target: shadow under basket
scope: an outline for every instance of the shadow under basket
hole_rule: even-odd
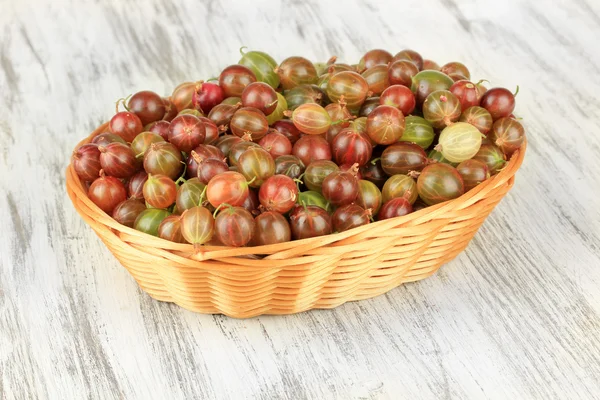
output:
[[[70,164],[66,171],[67,191],[77,211],[137,282],[142,289],[155,299],[175,303],[184,308],[196,312],[213,314],[220,313],[240,319],[265,314],[290,314],[317,308],[333,308],[346,302],[370,298],[385,293],[403,283],[415,281],[431,276],[445,263],[451,260],[466,247],[484,220],[514,184],[514,177],[523,160],[526,148],[525,144],[514,154],[503,170],[457,199],[426,208],[404,216],[376,222],[341,233],[272,245],[240,248],[204,246],[196,253],[192,245],[174,243],[132,229],[118,223],[94,204],[87,196],[87,191]],[[95,136],[107,130],[105,123],[76,146],[89,143]]]

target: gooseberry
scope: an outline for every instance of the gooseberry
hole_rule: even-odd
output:
[[[498,119],[494,123],[489,137],[491,142],[495,144],[508,156],[521,147],[525,139],[525,132],[521,123],[513,118],[506,117]]]
[[[242,206],[249,194],[248,183],[245,178],[240,172],[229,171],[220,174],[211,179],[206,188],[206,195],[208,200],[213,207],[217,207],[224,203],[226,203],[232,206]]]
[[[151,91],[139,91],[129,98],[127,109],[137,115],[141,121],[142,125],[146,125],[152,122],[160,120],[165,116],[166,108],[162,98],[157,94]]]
[[[177,192],[176,201],[176,206],[178,211],[182,212],[190,208],[203,205],[204,200],[203,196],[206,186],[206,185],[202,183],[197,178],[193,178],[188,180],[180,186]]]
[[[465,188],[465,192],[470,190],[478,185],[490,177],[490,174],[487,165],[482,162],[478,160],[472,159],[462,161],[456,168],[458,172],[462,177]]]
[[[418,145],[424,149],[428,148],[433,142],[435,137],[435,133],[432,126],[428,121],[421,117],[410,115],[412,116],[405,117],[405,129],[400,141],[405,142],[410,142]]]
[[[219,77],[219,85],[223,91],[225,97],[241,97],[244,89],[249,84],[257,81],[257,78],[253,71],[246,66],[242,65],[232,65],[225,68],[221,73]]]
[[[245,107],[251,107],[257,109],[265,115],[269,115],[276,109],[278,101],[277,95],[274,89],[267,84],[262,82],[254,82],[245,87],[241,97],[242,105]]]
[[[335,160],[338,165],[347,164],[353,165],[355,163],[361,166],[365,165],[370,159],[372,154],[372,148],[370,141],[366,135],[350,129],[344,129],[335,137],[331,145],[332,152]]]
[[[391,218],[396,217],[402,216],[413,212],[413,208],[410,202],[402,197],[398,197],[390,200],[384,203],[381,208],[378,214],[378,220],[383,220]]]
[[[287,219],[282,215],[276,212],[268,211],[258,215],[255,219],[255,227],[252,242],[253,245],[257,246],[274,244],[287,242],[291,240],[291,230]]]
[[[159,142],[157,143],[152,143],[145,153],[143,163],[145,171],[150,174],[160,174],[165,175],[174,180],[180,176],[183,168],[183,160],[181,152],[173,144],[165,142]]]
[[[255,227],[254,219],[251,213],[242,207],[232,207],[230,206],[219,211],[214,223],[214,229],[216,238],[222,243],[227,246],[239,247],[244,246],[251,241]]]
[[[275,130],[273,132],[269,133],[265,136],[259,141],[259,145],[269,152],[274,159],[280,156],[285,155],[290,155],[292,151],[292,145],[288,138],[285,135]]]
[[[148,208],[140,213],[136,219],[134,223],[134,229],[154,236],[158,236],[158,230],[160,225],[164,219],[171,215],[169,211],[162,209],[152,208]]]
[[[117,205],[123,201],[125,201],[127,197],[127,193],[123,184],[120,180],[112,176],[106,176],[103,170],[100,170],[100,177],[93,181],[88,190],[88,195],[89,199],[107,214],[111,214]]]
[[[308,189],[317,192],[321,192],[324,179],[332,173],[339,171],[339,166],[333,162],[328,160],[318,160],[308,164],[305,171],[304,176],[304,182]]]
[[[387,145],[397,142],[402,137],[405,126],[404,116],[400,110],[394,107],[385,105],[380,105],[371,112],[367,119],[367,134],[372,140],[378,144]]]
[[[381,49],[373,49],[365,53],[360,60],[358,66],[358,71],[363,71],[378,65],[383,65],[387,66],[391,61],[393,57],[388,51]]]
[[[285,155],[275,158],[275,173],[276,175],[280,174],[288,176],[293,179],[299,179],[302,174],[304,173],[305,167],[301,160],[297,157],[292,155]]]
[[[182,234],[186,241],[194,245],[194,247],[204,244],[211,240],[214,234],[215,221],[211,212],[206,207],[198,206],[186,210],[181,214],[180,225],[181,234]]]
[[[481,107],[477,106],[472,106],[463,111],[459,120],[461,122],[465,122],[470,124],[477,128],[482,134],[487,135],[492,128],[493,120],[490,113],[485,109]]]
[[[350,229],[368,224],[369,224],[372,213],[371,209],[366,209],[356,204],[348,204],[337,209],[332,216],[332,221],[333,229],[338,232],[343,232]]]
[[[342,206],[354,202],[358,194],[358,180],[355,173],[348,171],[336,171],[326,176],[322,183],[321,191],[324,197],[332,204],[336,206]]]
[[[181,215],[170,215],[163,219],[158,228],[158,237],[167,240],[177,243],[187,243],[182,233],[181,228]]]
[[[132,228],[136,220],[140,213],[146,210],[146,206],[143,202],[139,200],[134,198],[130,198],[121,202],[116,206],[112,212],[112,217],[119,223],[126,226]]]
[[[111,119],[109,123],[109,128],[112,133],[120,137],[127,142],[131,142],[137,135],[143,131],[143,126],[142,122],[138,116],[132,112],[124,111],[115,114]]]
[[[317,72],[313,63],[305,58],[295,56],[284,59],[276,69],[275,67],[275,72],[279,75],[281,87],[285,90],[288,90],[302,84],[312,84],[316,83],[318,76]]]
[[[418,52],[408,49],[406,49],[399,52],[393,57],[391,61],[392,63],[400,60],[412,62],[420,70],[424,70],[424,61],[422,56]]]
[[[143,193],[145,201],[151,206],[157,208],[167,208],[176,201],[177,193],[177,187],[174,181],[165,175],[155,175],[149,174],[148,178],[143,186]]]
[[[295,209],[293,213],[290,214],[290,224],[293,238],[297,240],[327,235],[332,233],[332,223],[329,214],[321,208],[316,206],[303,206]]]
[[[100,153],[99,158],[100,165],[106,174],[112,176],[119,178],[128,178],[134,174],[139,168],[139,164],[130,146],[116,141],[105,146],[97,146]]]
[[[233,134],[244,139],[248,138],[254,141],[258,141],[267,134],[269,128],[267,119],[261,111],[255,108],[249,107],[243,107],[236,111],[233,115],[230,122],[230,128]]]
[[[445,90],[440,90],[431,93],[426,99],[422,106],[423,115],[425,119],[431,123],[434,128],[442,129],[457,121],[460,117],[461,113],[461,106],[458,98],[449,91]]]
[[[400,85],[392,85],[384,90],[379,99],[379,103],[382,105],[392,106],[397,108],[401,111],[403,115],[408,115],[412,113],[415,108],[416,104],[415,96],[408,87]]]
[[[390,177],[385,183],[381,192],[382,194],[382,200],[384,203],[394,198],[403,197],[408,200],[411,205],[417,200],[418,196],[415,180],[409,176],[401,174],[397,174]]]
[[[332,155],[329,143],[323,137],[315,135],[307,135],[302,137],[293,145],[292,154],[300,159],[304,165],[308,165],[313,162],[319,160],[332,160]]]
[[[261,147],[250,147],[241,154],[238,160],[237,165],[239,171],[246,179],[249,182],[250,186],[258,188],[270,177],[274,175],[275,171],[275,162],[269,153]]]
[[[480,106],[484,108],[489,112],[494,120],[505,117],[509,117],[515,109],[515,97],[510,91],[504,88],[493,88],[486,91],[481,98]]]
[[[81,180],[86,181],[92,181],[98,178],[100,170],[102,169],[100,162],[100,152],[97,144],[84,144],[78,148],[73,152],[71,160],[75,171]]]
[[[344,100],[349,109],[354,109],[358,110],[367,97],[369,90],[368,82],[358,73],[350,71],[343,71],[335,74],[330,78],[327,87],[327,95],[332,102],[339,102],[340,100]]]
[[[417,105],[421,106],[427,97],[432,93],[438,90],[448,90],[453,85],[454,81],[448,76],[441,72],[432,70],[423,70],[412,78],[412,82],[411,89],[415,95]]]
[[[274,175],[265,180],[261,186],[258,195],[259,202],[267,211],[275,211],[284,214],[291,210],[297,200],[298,194],[298,189],[293,179],[285,175]]]
[[[355,201],[355,203],[362,207],[364,209],[370,209],[373,215],[377,214],[381,206],[382,202],[382,194],[378,187],[374,183],[367,180],[362,179],[358,181],[358,195]]]
[[[449,126],[443,130],[439,137],[438,144],[435,149],[441,152],[446,159],[452,162],[460,162],[472,158],[479,150],[482,140],[482,135],[480,131],[472,125],[464,122],[458,122]]]
[[[214,107],[222,102],[225,96],[223,89],[218,84],[210,82],[205,82],[196,85],[192,98],[193,107],[205,114],[210,112]]]
[[[418,145],[411,143],[400,142],[389,146],[384,150],[381,156],[381,167],[388,175],[405,174],[403,175],[409,174],[410,171],[421,171],[428,163],[428,159],[423,149]]]
[[[420,198],[428,205],[433,205],[456,198],[464,194],[464,184],[461,176],[455,168],[449,165],[441,163],[437,163],[426,166],[419,176],[417,182],[417,190]]]
[[[278,74],[275,71],[277,64],[273,58],[264,52],[256,51],[249,51],[244,53],[241,49],[242,57],[238,63],[247,67],[254,73],[258,81],[267,83],[273,88],[278,88],[280,81]]]
[[[399,60],[392,63],[388,68],[388,78],[390,85],[401,85],[410,88],[412,84],[412,79],[419,71],[418,67],[412,62],[405,60]]]

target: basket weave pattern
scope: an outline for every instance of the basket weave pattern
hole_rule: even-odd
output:
[[[239,248],[203,246],[199,252],[194,252],[193,245],[173,243],[129,228],[118,223],[102,211],[87,197],[86,190],[70,164],[66,171],[67,191],[77,211],[120,262],[150,296],[158,300],[172,302],[192,311],[203,313],[221,313],[233,317],[244,318],[264,314],[289,314],[316,308],[332,308],[349,301],[370,298],[386,292],[406,282],[416,281],[432,275],[442,265],[451,260],[466,247],[484,220],[514,184],[514,175],[522,163],[526,147],[526,143],[513,156],[501,172],[455,200],[432,206],[405,216],[379,221],[341,233],[273,245]],[[106,131],[106,123],[77,145],[88,143],[97,135]]]

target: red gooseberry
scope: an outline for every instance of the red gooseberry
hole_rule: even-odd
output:
[[[329,214],[323,209],[317,206],[296,207],[290,215],[290,224],[293,238],[298,240],[303,239],[326,235],[332,233],[332,223]]]
[[[379,104],[384,105],[392,106],[397,108],[401,111],[403,115],[409,115],[414,111],[416,104],[415,96],[408,87],[401,85],[392,85],[384,90],[379,99]]]
[[[226,203],[232,206],[242,206],[249,194],[248,183],[243,175],[240,173],[232,171],[228,171],[220,174],[211,179],[206,188],[206,195],[208,200],[213,207],[217,207],[224,203]]]
[[[134,198],[130,198],[121,202],[116,206],[112,212],[112,217],[119,223],[126,226],[132,228],[134,225],[135,220],[136,220],[140,213],[146,210],[146,206],[143,202],[139,200]]]
[[[291,231],[290,226],[287,220],[284,216],[276,212],[268,211],[258,215],[255,219],[255,227],[252,244],[256,246],[267,245],[287,242],[291,240]]]
[[[224,97],[224,93],[222,88],[218,84],[209,82],[203,82],[196,85],[195,89],[192,96],[192,104],[195,109],[207,114],[217,105],[223,101]]]
[[[100,177],[93,181],[88,191],[88,198],[107,214],[111,214],[117,205],[123,201],[125,201],[127,197],[127,192],[122,182],[115,177],[104,175],[104,171],[100,170]]]
[[[160,120],[165,116],[166,108],[162,98],[157,94],[151,91],[139,91],[129,98],[127,109],[131,112],[135,113],[139,118],[143,126],[152,122]]]
[[[86,181],[92,181],[98,178],[101,169],[100,158],[100,152],[97,144],[84,144],[72,153],[72,163],[75,171],[81,180]]]
[[[174,181],[166,175],[154,175],[150,174],[143,186],[143,193],[145,201],[152,207],[164,209],[175,203],[177,195],[177,187]]]
[[[104,146],[99,146],[98,149],[100,152],[99,160],[102,168],[107,175],[113,176],[119,178],[128,178],[134,174],[138,170],[139,164],[130,146],[122,143],[115,142]]]
[[[293,179],[285,175],[274,175],[267,179],[261,186],[258,195],[259,202],[267,211],[275,211],[284,214],[291,210],[297,200],[298,194],[298,189]]]
[[[118,112],[110,119],[109,128],[112,133],[119,136],[127,142],[131,142],[137,135],[143,131],[143,124],[139,117],[134,113],[126,111]]]
[[[235,207],[229,206],[219,211],[215,221],[215,236],[220,242],[227,246],[240,247],[245,245],[250,242],[254,233],[255,225],[254,219],[251,213],[242,207]]]
[[[394,198],[386,202],[382,205],[378,214],[378,220],[383,220],[391,218],[405,215],[411,213],[413,210],[412,206],[409,201],[402,197],[397,197],[399,198]]]

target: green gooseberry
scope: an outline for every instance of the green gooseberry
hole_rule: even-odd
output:
[[[255,75],[258,81],[267,83],[268,84],[275,89],[279,86],[280,82],[279,76],[275,71],[275,69],[278,65],[274,59],[266,53],[258,51],[249,51],[244,53],[244,46],[239,50],[243,57],[239,60],[238,64],[248,67]]]
[[[325,198],[321,193],[315,191],[309,190],[310,191],[300,192],[298,196],[298,204],[305,206],[316,206],[321,208],[330,213],[334,210],[331,205]]]
[[[158,229],[161,222],[167,217],[172,214],[168,211],[163,209],[149,208],[140,213],[136,219],[134,223],[134,229],[154,236],[158,236]]]
[[[400,141],[415,143],[424,149],[428,148],[433,142],[435,138],[435,133],[431,123],[421,117],[412,115],[405,118],[405,129]]]

